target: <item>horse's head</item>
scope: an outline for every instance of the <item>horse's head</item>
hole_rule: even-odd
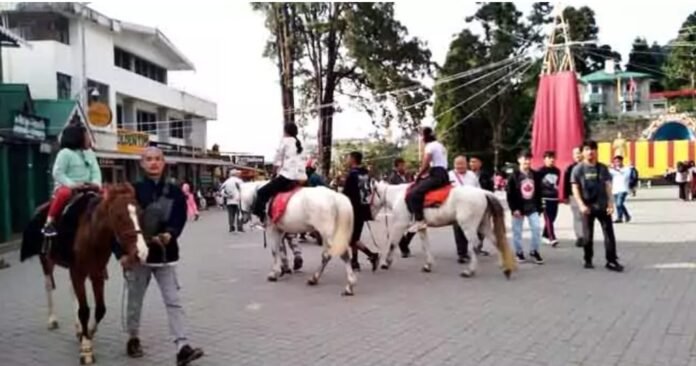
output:
[[[135,259],[136,257],[142,262],[146,261],[148,254],[148,249],[141,231],[138,219],[138,214],[139,208],[136,198],[134,188],[129,184],[118,184],[107,187],[105,195],[106,215],[105,219],[108,227],[112,230],[120,244],[127,259]]]

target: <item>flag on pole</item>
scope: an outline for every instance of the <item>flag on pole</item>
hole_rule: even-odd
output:
[[[632,103],[634,102],[635,94],[637,90],[637,84],[632,77],[631,77],[629,81],[628,90],[630,100]]]

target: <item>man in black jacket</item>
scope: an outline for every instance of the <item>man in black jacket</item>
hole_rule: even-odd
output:
[[[469,169],[478,177],[480,186],[483,189],[492,192],[494,191],[494,183],[492,178],[490,174],[483,170],[483,164],[480,156],[474,155],[469,158]]]
[[[408,182],[406,175],[406,164],[403,158],[396,158],[394,161],[394,167],[392,171],[387,180],[388,184],[394,185],[403,184]]]
[[[540,214],[542,211],[542,205],[540,181],[536,172],[530,168],[532,155],[529,151],[523,150],[518,155],[519,168],[515,170],[508,180],[507,189],[507,201],[512,214],[513,243],[515,248],[518,261],[523,262],[525,258],[522,247],[522,232],[524,220],[526,217],[529,224],[532,238],[530,256],[536,264],[543,264],[544,262],[539,252],[541,239],[540,218]]]
[[[141,226],[149,248],[149,253],[146,263],[134,265],[127,263],[124,256],[122,261],[128,286],[127,325],[130,338],[127,344],[127,354],[134,358],[143,357],[143,352],[139,338],[140,317],[145,293],[152,276],[156,279],[166,308],[170,331],[172,333],[177,350],[177,366],[183,366],[203,356],[203,350],[188,345],[184,323],[184,314],[178,291],[179,287],[176,274],[176,264],[179,260],[179,250],[178,239],[182,232],[187,220],[187,209],[186,198],[178,186],[165,182],[163,175],[165,165],[164,156],[161,150],[151,147],[144,151],[141,162],[146,177],[134,185],[138,202],[143,211]]]
[[[547,151],[544,155],[544,166],[537,172],[541,183],[540,187],[542,196],[543,206],[544,228],[542,236],[546,243],[556,247],[558,243],[555,230],[555,222],[558,213],[559,195],[559,185],[561,177],[561,172],[555,165],[555,160],[556,156],[554,151]]]
[[[350,244],[352,252],[352,268],[359,271],[360,267],[358,259],[358,249],[366,254],[371,262],[373,271],[377,269],[379,259],[379,255],[373,252],[364,245],[360,240],[364,224],[373,219],[369,202],[372,187],[369,172],[362,164],[362,153],[355,151],[349,154],[347,160],[349,171],[345,181],[343,192],[349,199],[353,207],[354,217],[353,230]]]

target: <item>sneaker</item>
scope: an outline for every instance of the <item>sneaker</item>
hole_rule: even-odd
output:
[[[351,263],[351,267],[353,271],[360,272],[361,270],[361,268],[359,262],[355,261],[352,261]]]
[[[587,269],[593,269],[595,268],[592,262],[591,261],[589,262],[586,261],[584,264],[584,268]]]
[[[371,264],[372,268],[372,271],[375,272],[378,268],[379,266],[380,256],[378,253],[374,253],[370,256],[369,260]]]
[[[538,251],[531,251],[529,255],[533,259],[536,264],[544,264],[544,260],[543,259]]]
[[[459,256],[458,259],[458,263],[461,264],[465,264],[469,263],[470,259],[469,257],[465,255],[466,256]]]
[[[180,350],[177,355],[177,366],[183,366],[187,365],[196,360],[200,358],[204,355],[203,350],[199,348],[193,348],[188,345],[184,345]]]
[[[606,264],[606,268],[611,271],[618,272],[623,272],[624,268],[622,265],[617,262],[609,262]]]
[[[420,231],[426,230],[427,228],[428,227],[426,222],[424,221],[416,221],[409,227],[408,232],[412,233],[416,233]]]
[[[542,242],[546,245],[551,245],[552,243],[553,242],[549,239],[545,237],[542,237]]]
[[[126,352],[127,350],[127,355],[132,358],[140,358],[144,356],[144,353],[140,342],[138,338],[131,338],[127,343]]]
[[[517,261],[520,263],[522,263],[526,261],[526,259],[523,253],[524,252],[518,252],[516,253]]]
[[[57,236],[57,231],[54,226],[55,225],[48,223],[50,224],[46,224],[42,230],[42,235],[43,233],[44,237],[53,237]]]
[[[625,223],[630,223],[632,219],[630,216],[625,219]]]
[[[551,246],[555,248],[558,246],[559,242],[557,239],[553,239],[555,240],[551,240]]]
[[[616,220],[612,222],[615,224],[619,224],[623,223],[623,220],[619,219]]]

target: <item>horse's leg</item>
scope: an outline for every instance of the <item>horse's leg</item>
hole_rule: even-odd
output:
[[[354,287],[357,282],[357,278],[352,268],[351,261],[350,252],[351,251],[347,250],[341,255],[341,259],[345,262],[344,263],[346,269],[347,279],[348,283],[347,283],[346,287],[342,293],[343,296],[350,296],[354,295]]]
[[[271,242],[271,250],[273,262],[272,270],[267,277],[268,281],[274,282],[277,281],[280,275],[281,270],[280,247],[283,245],[282,240],[283,240],[282,236],[280,232],[274,229],[266,230],[268,236]]]
[[[319,280],[323,273],[327,265],[331,259],[331,255],[328,252],[326,248],[325,248],[322,253],[322,258],[320,266],[317,270],[308,281],[307,280],[308,285],[317,285]]]
[[[428,238],[427,230],[423,230],[419,232],[422,248],[425,255],[425,263],[422,268],[422,271],[428,273],[432,271],[434,259],[431,252],[430,247],[429,236]]]
[[[98,326],[100,322],[105,316],[106,310],[104,295],[104,290],[105,276],[101,271],[100,273],[90,276],[94,296],[95,304],[95,322],[93,326],[89,330],[90,338],[93,338],[97,331]]]
[[[71,269],[70,274],[73,287],[79,305],[78,312],[78,316],[81,329],[80,338],[80,364],[90,364],[94,363],[93,347],[88,330],[88,325],[90,310],[87,301],[86,290],[85,286],[86,276]]]
[[[289,265],[287,251],[287,246],[292,246],[292,238],[286,234],[282,239],[281,244],[279,247],[279,254],[281,262],[281,269],[280,276],[291,273]]]
[[[477,269],[477,264],[476,245],[473,245],[473,239],[469,239],[469,243],[472,245],[468,245],[468,252],[470,259],[469,263],[467,268],[462,271],[460,275],[463,277],[470,277],[474,276]],[[478,241],[477,231],[475,227],[473,229],[471,224],[467,226],[460,226],[462,227],[467,238],[476,238]]]
[[[297,271],[301,269],[303,266],[303,261],[301,247],[299,244],[291,240],[287,243],[290,247],[293,254],[293,270]]]
[[[54,265],[50,259],[42,255],[41,254],[40,259],[44,276],[45,284],[45,289],[47,298],[48,312],[48,330],[56,330],[59,326],[56,317],[54,313],[54,306],[52,293],[55,289],[55,281],[53,275]]]
[[[406,235],[411,235],[413,234],[407,233],[408,221],[406,220],[399,221],[395,215],[394,217],[394,223],[390,229],[389,227],[389,235],[390,241],[388,251],[381,266],[381,269],[385,270],[389,269],[393,262],[393,257],[396,247],[397,243]]]

